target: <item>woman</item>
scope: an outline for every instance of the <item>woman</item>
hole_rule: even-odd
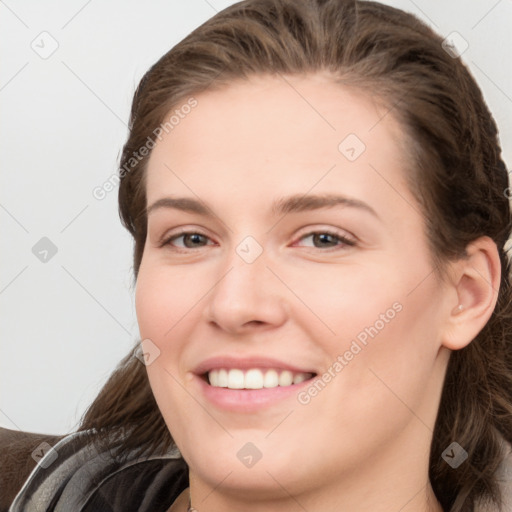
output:
[[[134,96],[129,137],[121,157],[119,201],[121,218],[135,240],[136,309],[142,342],[121,364],[87,412],[77,433],[60,441],[28,479],[10,510],[290,511],[294,510],[451,511],[511,510],[510,487],[504,484],[512,439],[512,309],[509,262],[504,247],[512,229],[507,177],[493,119],[465,65],[443,48],[442,39],[413,16],[373,2],[247,0],[226,9],[202,25],[160,59],[144,77]]]

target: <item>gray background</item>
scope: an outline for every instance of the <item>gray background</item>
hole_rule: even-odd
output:
[[[148,67],[189,32],[231,2],[218,0],[156,1],[151,2],[79,0],[65,2],[0,0],[0,98],[1,108],[0,139],[1,175],[0,189],[1,253],[0,278],[0,427],[59,434],[71,430],[116,365],[138,337],[134,307],[130,237],[118,221],[116,188],[99,201],[91,192],[115,174],[119,153],[126,137],[129,108],[134,89]],[[447,1],[405,0],[384,2],[416,14],[445,37],[456,30],[470,45],[461,58],[468,64],[481,87],[499,126],[506,164],[512,166],[512,0],[453,0]],[[47,237],[58,251],[53,255],[43,237]]]

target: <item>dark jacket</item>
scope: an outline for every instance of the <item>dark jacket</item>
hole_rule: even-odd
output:
[[[40,434],[20,432],[0,428],[0,512],[166,512],[178,496],[188,485],[188,470],[178,450],[174,449],[164,456],[138,458],[132,454],[124,454],[122,462],[110,451],[99,452],[91,443],[84,443],[85,432],[61,436],[47,436]]]

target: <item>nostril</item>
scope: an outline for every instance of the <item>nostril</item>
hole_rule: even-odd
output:
[[[256,320],[252,321],[250,321],[245,323],[244,325],[250,326],[254,326],[263,325],[265,324],[265,322]]]

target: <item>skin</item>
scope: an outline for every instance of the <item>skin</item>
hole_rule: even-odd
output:
[[[468,247],[468,258],[448,264],[446,280],[433,271],[421,212],[405,182],[408,166],[402,129],[384,107],[377,106],[372,99],[339,86],[326,74],[296,77],[260,77],[196,95],[198,104],[152,151],[147,170],[147,205],[167,196],[198,199],[208,206],[211,216],[168,208],[153,209],[148,217],[148,233],[136,289],[136,307],[141,339],[150,339],[161,353],[147,368],[152,390],[171,433],[190,468],[190,490],[194,507],[201,511],[336,511],[413,512],[442,510],[427,479],[429,450],[449,354],[468,344],[487,322],[495,305],[500,273],[496,247],[486,236]],[[207,402],[191,372],[204,359],[218,355],[267,356],[324,373],[349,349],[353,340],[397,303],[402,309],[305,405],[295,395],[256,413],[225,411]],[[344,205],[274,216],[271,203],[286,196],[334,193],[362,201],[374,211]],[[355,161],[349,161],[337,147],[351,132],[364,142],[366,149]],[[253,263],[246,263],[235,250],[246,236],[253,236],[263,251]],[[244,467],[236,453],[249,441],[263,454],[253,468]],[[195,239],[176,238],[162,247],[161,240],[179,235],[181,229],[206,235]],[[319,240],[307,234],[327,230],[354,243],[349,246],[336,237]],[[186,510],[189,491],[171,509]]]

